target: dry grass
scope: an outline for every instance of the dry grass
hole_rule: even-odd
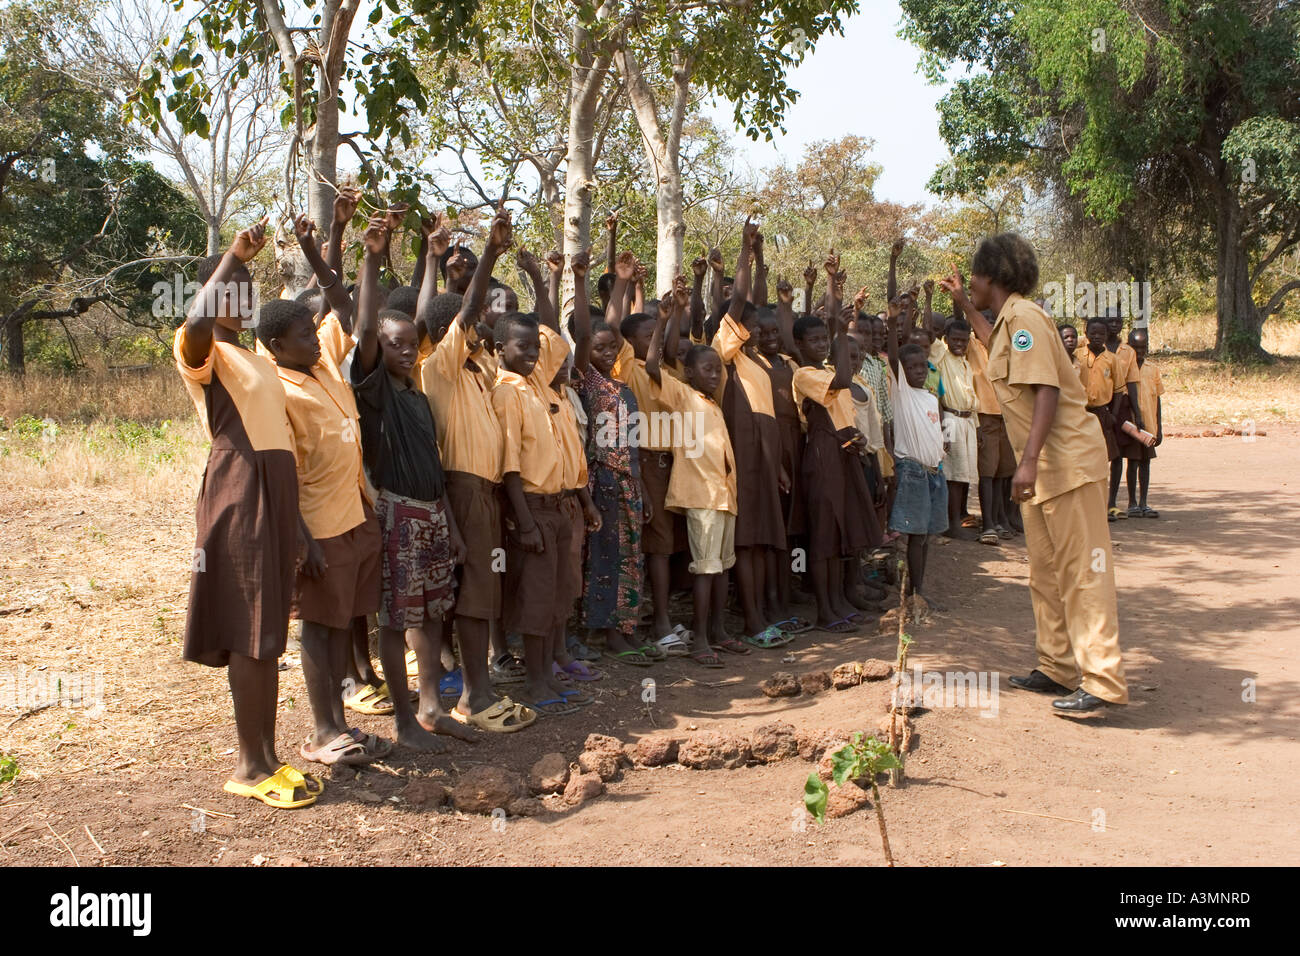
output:
[[[1235,366],[1223,365],[1199,356],[1154,354],[1149,358],[1160,370],[1167,393],[1163,397],[1163,417],[1167,427],[1206,424],[1237,424],[1249,420],[1258,424],[1300,421],[1300,358],[1285,357],[1268,366]]]
[[[1213,350],[1216,333],[1216,321],[1213,315],[1158,317],[1151,322],[1150,329],[1151,347],[1153,351],[1200,352]],[[1261,340],[1262,347],[1271,354],[1278,356],[1300,356],[1300,322],[1273,319],[1265,323]]]

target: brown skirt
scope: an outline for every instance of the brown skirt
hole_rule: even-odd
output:
[[[298,485],[294,454],[289,450],[254,451],[214,440],[195,504],[197,531],[183,649],[184,659],[210,666],[227,666],[232,653],[262,661],[277,659],[285,650],[296,569],[298,502]],[[209,388],[210,404],[229,399],[224,390],[215,385]]]
[[[851,430],[836,431],[824,406],[806,399],[804,404],[808,430],[802,465],[807,515],[808,558],[812,561],[855,556],[861,549],[878,546],[883,537],[878,518],[872,502],[860,456],[842,446],[852,434]]]
[[[790,480],[790,491],[781,495],[782,512],[785,518],[787,539],[803,534],[806,528],[805,504],[803,499],[801,465],[804,441],[802,425],[798,418],[776,418],[781,440],[781,462],[785,467]]]
[[[1125,394],[1121,399],[1119,415],[1115,417],[1115,427],[1114,432],[1119,456],[1129,460],[1144,461],[1153,459],[1157,457],[1155,448],[1147,446],[1125,432],[1122,427],[1125,423],[1133,420],[1132,409],[1128,398]],[[1148,432],[1155,423],[1146,423]]]
[[[733,366],[729,366],[729,379],[724,393],[722,407],[735,459],[737,484],[737,515],[734,546],[738,548],[761,546],[784,550],[787,546],[785,516],[782,512],[778,479],[782,448],[780,432],[773,416],[754,414]]]
[[[298,571],[291,617],[336,629],[348,628],[353,619],[377,612],[381,604],[382,582],[381,532],[373,509],[363,502],[365,521],[341,535],[317,540],[324,553],[326,570],[322,577],[313,579]]]

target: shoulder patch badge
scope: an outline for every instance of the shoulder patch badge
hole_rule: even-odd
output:
[[[1032,348],[1033,344],[1033,339],[1032,334],[1028,331],[1023,329],[1016,332],[1012,335],[1011,342],[1013,349],[1020,352],[1025,352]]]

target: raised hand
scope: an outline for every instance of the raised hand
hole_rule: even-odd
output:
[[[693,260],[691,266],[693,276],[697,279],[702,279],[708,270],[709,265],[708,260],[705,255],[701,255]]]
[[[619,221],[619,215],[617,211],[615,211],[608,216],[605,221],[606,229],[611,232],[616,231]]]
[[[644,288],[648,277],[648,268],[638,260],[635,267],[634,280],[636,285]]]
[[[463,244],[458,241],[452,254],[446,264],[446,269],[448,280],[453,281],[459,280],[464,274],[468,267],[468,258],[464,253]]]
[[[304,213],[296,218],[293,223],[293,230],[300,243],[313,239],[312,238],[317,225]]]
[[[896,258],[899,256],[905,247],[906,241],[904,237],[898,237],[893,243],[891,247],[891,257]]]
[[[489,230],[487,246],[499,256],[510,248],[513,242],[513,230],[511,213],[503,208],[499,208],[493,218]]]
[[[709,251],[707,261],[710,268],[721,276],[724,269],[723,261],[720,249],[715,247]]]
[[[683,274],[679,273],[674,280],[673,284],[672,293],[678,311],[685,314],[689,308],[690,302],[690,291],[687,284],[687,277]]]
[[[764,236],[756,227],[753,239],[752,247],[754,256],[757,260],[762,260],[764,248]]]
[[[564,263],[563,255],[558,250],[552,249],[544,258],[547,268],[553,275],[562,272]]]
[[[262,219],[236,234],[230,249],[242,262],[246,263],[252,260],[264,246],[267,241],[266,226],[270,218],[265,216]]]
[[[946,292],[957,302],[966,299],[963,279],[954,263],[951,267],[951,275],[939,280],[939,287]]]
[[[387,248],[389,239],[388,217],[384,214],[375,214],[370,217],[362,237],[362,243],[366,253],[383,254]]]
[[[815,263],[811,261],[808,266],[804,271],[803,276],[806,285],[811,286],[815,284],[818,276],[818,271]]]
[[[829,252],[823,264],[824,268],[832,282],[837,281],[840,268],[840,256],[834,252],[833,247]]]
[[[742,230],[742,241],[746,248],[753,249],[755,244],[758,233],[758,225],[754,223],[747,217]]]
[[[431,220],[422,220],[422,229],[427,239],[429,252],[440,259],[450,246],[451,236],[443,218],[439,213]]]
[[[923,285],[923,289],[928,298],[932,296],[935,285],[934,279],[926,279]]]
[[[617,278],[630,282],[636,274],[639,264],[631,251],[625,250],[616,257],[614,264],[614,271]]]
[[[338,225],[345,225],[351,221],[355,214],[360,198],[360,191],[354,187],[344,187],[339,190],[333,204],[333,222]]]
[[[534,278],[540,276],[540,265],[536,257],[531,251],[526,248],[521,246],[517,251],[516,256],[516,264],[527,275]]]
[[[409,204],[402,202],[391,204],[391,206],[384,213],[388,229],[390,233],[401,227],[410,208]]]
[[[794,292],[793,288],[790,282],[783,278],[779,278],[776,287],[776,291],[779,301],[788,305],[792,305]]]
[[[855,311],[861,311],[869,298],[868,290],[866,286],[862,286],[853,298],[853,307]]]
[[[591,251],[589,248],[578,252],[570,256],[569,265],[571,271],[575,278],[575,281],[583,281],[589,272]]]

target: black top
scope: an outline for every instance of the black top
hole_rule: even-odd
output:
[[[359,413],[364,467],[372,486],[427,503],[441,499],[444,493],[444,476],[436,441],[436,427],[426,396],[409,382],[407,387],[398,387],[386,370],[381,357],[370,374],[363,374],[359,360],[352,363],[351,376]]]

